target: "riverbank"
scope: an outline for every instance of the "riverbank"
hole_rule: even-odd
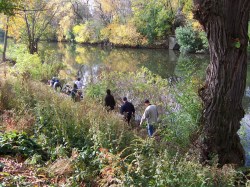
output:
[[[188,116],[184,111],[193,112],[187,108],[179,113],[167,116],[157,128],[161,137],[160,141],[143,136],[135,130],[127,126],[115,112],[108,113],[102,105],[102,95],[100,91],[110,83],[114,92],[119,93],[115,85],[115,81],[122,82],[124,75],[114,73],[102,77],[101,82],[88,88],[86,96],[80,103],[73,103],[69,97],[63,97],[45,84],[32,80],[21,81],[21,77],[17,77],[7,74],[5,82],[1,82],[0,100],[1,120],[1,128],[4,133],[0,134],[0,150],[5,150],[5,155],[12,153],[13,160],[19,159],[25,166],[27,172],[31,170],[31,175],[23,175],[18,172],[14,173],[9,170],[8,164],[12,159],[5,158],[3,162],[7,165],[4,169],[5,174],[0,176],[4,184],[26,185],[39,184],[32,181],[39,178],[41,183],[45,180],[47,185],[59,185],[76,186],[85,185],[98,186],[102,185],[131,186],[137,186],[151,184],[155,186],[201,186],[234,185],[241,174],[230,166],[217,168],[216,163],[212,166],[203,166],[199,164],[195,157],[184,156],[189,149],[190,127],[186,125],[192,123],[192,115]],[[165,88],[159,77],[153,77],[144,72],[135,77],[134,74],[127,75],[127,81],[134,84],[129,93],[139,96],[149,89],[144,85],[151,85],[150,89],[155,90],[154,97],[158,97],[154,86]],[[195,107],[185,100],[179,98],[177,102],[184,103],[191,108]],[[15,180],[18,175],[22,175],[22,180]],[[190,101],[191,95],[183,95]],[[144,76],[144,83],[138,81]],[[32,141],[32,146],[26,143]]]
[[[62,40],[63,41],[54,40],[41,40],[41,42],[46,42],[61,43],[65,43],[72,44],[70,43],[76,44],[88,46],[95,46],[111,48],[123,48],[140,49],[169,49],[169,45],[168,40],[157,41],[152,44],[142,45],[137,45],[135,46],[131,45],[119,44],[115,44],[111,42],[99,41],[101,42],[81,42]]]

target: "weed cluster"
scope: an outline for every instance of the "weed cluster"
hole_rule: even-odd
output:
[[[108,75],[103,74],[100,83],[87,87],[86,96],[80,103],[74,103],[70,98],[66,97],[38,82],[30,80],[23,82],[19,79],[14,78],[1,84],[0,99],[1,112],[13,111],[7,118],[15,122],[11,127],[15,129],[22,129],[17,126],[23,126],[22,120],[17,120],[29,116],[34,120],[28,124],[32,126],[31,138],[24,133],[6,133],[0,135],[0,146],[7,150],[3,154],[16,150],[14,144],[18,146],[18,153],[29,158],[29,163],[38,164],[38,160],[43,154],[37,151],[36,145],[50,157],[48,162],[40,167],[48,167],[48,175],[52,178],[58,176],[64,177],[64,184],[68,186],[90,185],[109,186],[183,186],[232,186],[235,179],[239,174],[230,167],[219,169],[215,166],[205,167],[197,163],[195,159],[189,156],[184,156],[186,151],[184,147],[189,145],[190,134],[194,131],[192,124],[196,122],[198,106],[196,102],[192,102],[191,98],[196,98],[191,94],[181,94],[176,97],[167,95],[168,91],[167,82],[151,74],[145,69],[135,74],[131,73],[125,77],[123,73],[112,73]],[[149,98],[163,109],[168,102],[161,98],[170,98],[182,104],[188,102],[191,108],[184,107],[179,111],[185,111],[190,117],[185,121],[181,121],[188,116],[179,116],[178,121],[171,115],[163,115],[161,126],[157,128],[162,132],[162,138],[158,141],[149,138],[143,139],[123,122],[115,112],[108,113],[101,103],[102,99],[102,91],[105,86],[111,88],[117,96],[122,94],[132,99],[139,110],[141,101],[135,98]],[[124,84],[132,86],[125,90]],[[174,111],[174,107],[170,106],[170,111]],[[96,89],[91,89],[96,85]]]
[[[27,134],[23,133],[18,133],[14,131],[7,133],[1,133],[0,136],[0,155],[17,155],[26,158],[33,156],[35,154],[41,155],[42,159],[46,160],[48,158],[46,152],[44,152],[40,146],[27,136]]]

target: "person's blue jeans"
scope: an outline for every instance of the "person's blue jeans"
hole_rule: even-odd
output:
[[[147,126],[148,134],[151,138],[154,132],[154,130],[153,125],[148,124]]]

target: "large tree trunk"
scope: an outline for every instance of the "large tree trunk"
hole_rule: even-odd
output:
[[[243,165],[245,160],[244,151],[237,133],[240,127],[240,121],[244,116],[244,111],[242,105],[242,99],[244,95],[246,79],[247,65],[247,51],[248,37],[247,32],[250,4],[250,0],[194,0],[194,16],[203,26],[208,38],[210,50],[210,63],[207,70],[205,85],[201,88],[199,93],[204,103],[204,109],[202,115],[202,122],[203,128],[202,133],[199,139],[200,150],[200,154],[202,161],[206,161],[212,159],[215,155],[218,156],[219,165],[230,164]]]

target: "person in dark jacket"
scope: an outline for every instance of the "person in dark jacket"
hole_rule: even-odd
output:
[[[77,95],[78,93],[77,92],[78,88],[76,84],[74,84],[73,89],[71,91],[71,97],[74,102],[78,101],[77,100]]]
[[[128,102],[126,97],[123,98],[123,103],[124,103],[121,107],[120,112],[123,116],[124,114],[124,117],[125,121],[129,124],[132,117],[132,114],[133,116],[135,114],[135,110],[134,105],[130,102]]]
[[[112,94],[111,96],[111,92],[110,89],[107,89],[107,94],[105,98],[105,108],[106,106],[108,111],[113,110],[114,110],[114,108],[116,104],[115,100],[113,96]]]
[[[50,82],[50,86],[54,88],[56,91],[59,87],[61,92],[62,89],[62,86],[58,78],[54,77],[48,82]]]

